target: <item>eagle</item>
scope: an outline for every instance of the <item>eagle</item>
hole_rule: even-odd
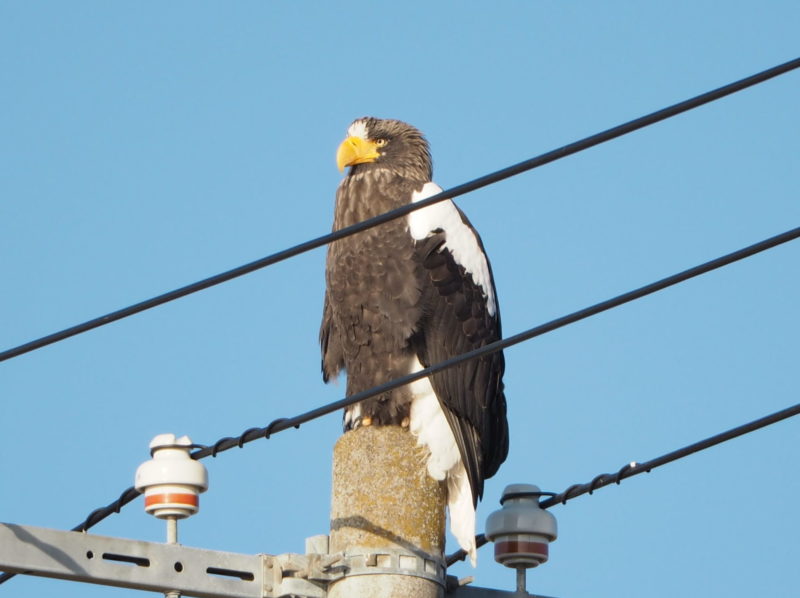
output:
[[[464,214],[451,200],[446,200],[330,244],[326,264],[326,289],[320,335],[323,380],[327,382],[346,371],[349,396],[501,339],[500,316],[491,268],[480,237]],[[426,470],[433,479],[446,482],[451,532],[476,565],[475,508],[483,492],[484,480],[495,474],[508,453],[508,430],[503,380],[504,358],[500,351],[433,374],[345,409],[343,418],[344,432],[366,425],[399,425],[408,428],[426,452]],[[338,230],[443,191],[432,180],[432,161],[427,141],[419,130],[399,120],[364,117],[353,121],[335,156],[340,170],[351,168],[337,188],[333,230]]]

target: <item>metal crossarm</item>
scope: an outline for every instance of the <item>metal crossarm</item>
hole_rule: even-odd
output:
[[[329,584],[349,574],[360,575],[385,571],[378,558],[371,572],[362,556],[351,560],[342,555],[318,554],[247,555],[188,547],[177,544],[164,544],[6,523],[0,523],[0,571],[163,593],[176,591],[182,595],[203,598],[283,598],[289,596],[307,598],[325,598]],[[530,594],[459,585],[455,577],[447,577],[446,598],[547,598]],[[426,572],[411,572],[400,563],[391,572],[402,575],[413,574],[427,576]],[[439,577],[439,572],[429,574]]]
[[[183,595],[204,598],[262,598],[265,594],[264,579],[265,556],[238,554],[173,545],[107,537],[82,533],[3,523],[0,527],[0,570],[17,573],[159,592],[177,590]]]

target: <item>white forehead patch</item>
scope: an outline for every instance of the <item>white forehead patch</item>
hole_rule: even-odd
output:
[[[358,137],[365,140],[368,139],[367,135],[366,120],[361,119],[352,123],[348,129],[347,134],[350,137]]]

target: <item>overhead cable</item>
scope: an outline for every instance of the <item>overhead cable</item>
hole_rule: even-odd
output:
[[[671,286],[800,237],[800,227],[770,238],[631,291],[540,325],[513,336],[435,364],[416,373],[401,377],[293,417],[276,419],[264,427],[250,428],[238,436],[222,438],[213,444],[196,450],[190,455],[195,459],[202,459],[236,447],[242,448],[245,444],[261,438],[269,439],[271,435],[292,427],[297,428],[301,425],[325,415],[407,384],[421,378],[457,365],[466,361],[490,354],[550,332]],[[118,499],[106,506],[96,509],[89,514],[86,519],[74,527],[72,531],[86,531],[136,498],[139,493],[131,486],[123,492]],[[607,485],[608,481],[602,484],[598,481],[591,490]],[[571,490],[567,499],[575,498],[577,490]],[[623,478],[636,474],[628,472]],[[0,584],[5,580],[4,576],[0,576]]]
[[[631,462],[622,467],[617,473],[602,473],[596,476],[588,483],[574,484],[562,492],[539,502],[539,507],[548,508],[561,504],[585,494],[591,494],[597,489],[613,484],[619,485],[622,480],[644,473],[648,473],[655,468],[680,459],[738,437],[800,414],[800,403],[792,406],[673,451],[643,463]],[[448,566],[464,559],[466,555],[465,551],[459,550],[448,556],[446,560]],[[476,547],[482,547],[488,540],[484,534],[477,534],[476,539]]]
[[[222,283],[277,263],[300,254],[408,214],[413,211],[484,187],[582,151],[750,87],[800,67],[800,57],[638,118],[516,164],[483,176],[415,203],[406,205],[376,217],[313,239],[216,275],[51,334],[4,351],[0,353],[0,362],[46,346]]]
[[[261,438],[268,438],[273,434],[308,422],[322,416],[371,398],[473,359],[488,355],[646,296],[798,238],[800,234],[800,226],[793,229],[633,290],[537,326],[507,338],[502,339],[427,367],[417,372],[396,378],[385,383],[349,396],[294,417],[276,419],[265,427],[248,429],[239,436],[220,439],[213,445],[202,448],[192,453],[193,458],[198,459],[210,456]]]

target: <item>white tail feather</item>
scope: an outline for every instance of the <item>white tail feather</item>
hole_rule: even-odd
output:
[[[424,378],[411,384],[414,397],[411,404],[409,429],[416,438],[418,445],[428,448],[427,468],[428,474],[435,480],[446,480],[451,531],[461,547],[469,554],[471,564],[475,567],[477,562],[475,539],[475,512],[469,480],[454,436],[428,378]],[[411,368],[412,372],[422,369],[421,365],[416,359]]]
[[[460,460],[457,465],[448,475],[447,481],[448,497],[448,505],[450,517],[450,525],[451,531],[461,547],[469,555],[472,566],[476,568],[477,560],[475,537],[475,509],[473,504],[472,493],[464,465]]]
[[[417,395],[411,405],[410,430],[417,439],[417,443],[428,448],[430,452],[427,463],[428,474],[433,478],[440,481],[445,479],[447,474],[460,460],[460,455],[448,423],[439,405],[438,400],[432,391],[421,396]]]

